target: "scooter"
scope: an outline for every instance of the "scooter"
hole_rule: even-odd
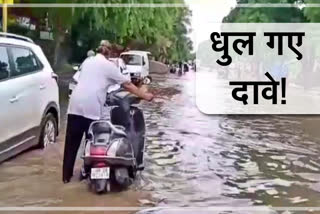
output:
[[[83,178],[87,178],[89,186],[98,194],[108,192],[110,192],[113,183],[118,184],[120,187],[125,188],[131,185],[136,176],[137,172],[144,169],[144,154],[145,132],[145,122],[142,110],[141,110],[136,106],[140,101],[141,99],[121,89],[107,96],[107,104],[111,106],[110,117],[111,121],[103,120],[93,122],[90,126],[88,133],[89,137],[86,141],[85,151],[83,156],[84,164],[81,171],[81,175]],[[129,118],[124,118],[124,113],[123,108],[120,107],[124,101],[128,104],[130,109]]]

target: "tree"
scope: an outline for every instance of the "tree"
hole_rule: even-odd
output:
[[[172,60],[186,60],[190,57],[190,53],[192,49],[192,41],[186,36],[188,32],[187,25],[190,25],[189,17],[191,16],[190,11],[186,8],[156,8],[158,7],[144,8],[127,7],[125,8],[89,8],[85,9],[81,8],[76,8],[76,13],[79,13],[81,18],[73,27],[79,36],[84,29],[88,29],[90,30],[84,33],[89,38],[88,32],[99,40],[103,37],[114,43],[120,44],[125,47],[136,48],[134,44],[139,44],[139,48],[151,51],[155,56],[157,58],[163,61],[168,58]],[[130,3],[141,3],[145,2],[156,4],[162,2],[158,0],[151,1],[134,1]],[[119,3],[123,1],[115,0],[111,3]],[[175,2],[182,2],[184,1],[177,0]],[[90,44],[96,43],[95,41]]]
[[[316,7],[303,7],[305,8],[293,7],[284,8],[276,7],[271,7],[269,8],[235,8],[224,18],[223,22],[234,22],[271,23],[293,23],[310,22],[314,23],[320,21],[320,9]],[[312,79],[312,72],[315,61],[316,56],[319,55],[319,50],[315,50],[315,46],[311,43],[318,42],[316,38],[315,41],[306,41],[304,47],[308,50],[304,57],[301,67],[304,69],[303,76],[300,76],[300,78],[305,79],[305,78]],[[305,4],[318,3],[317,0],[278,0],[273,0],[268,3],[278,3],[301,4]],[[265,3],[264,1],[260,0],[238,0],[237,3]],[[307,83],[307,80],[302,82]]]
[[[313,8],[311,7],[307,7],[303,9],[303,12],[307,20],[312,23],[316,23],[320,21],[320,8],[318,7]],[[304,3],[308,4],[317,3],[315,4],[319,3],[319,1],[311,0],[305,0]]]
[[[71,36],[71,45],[78,50],[80,47],[83,56],[86,51],[85,49],[96,47],[98,43],[101,39],[108,39],[111,43],[119,44],[125,47],[138,43],[147,49],[155,53],[156,57],[161,59],[170,58],[177,60],[187,60],[192,49],[192,41],[187,37],[190,13],[187,8],[172,8],[152,7],[148,8],[126,7],[101,7],[87,8],[49,7],[47,8],[32,8],[32,14],[39,19],[43,19],[46,15],[54,33],[55,44],[53,66],[58,65],[60,48],[67,35]],[[160,0],[67,0],[19,0],[24,3],[91,3],[151,3],[153,4],[164,3]],[[172,0],[171,3],[184,3],[184,0]]]
[[[58,65],[60,49],[62,43],[65,39],[66,33],[71,31],[72,22],[77,21],[73,8],[67,7],[45,7],[41,8],[35,7],[37,8],[31,8],[33,17],[37,17],[39,20],[47,18],[52,30],[54,35],[55,47],[53,51],[54,52],[53,63],[53,67]],[[40,3],[45,4],[54,3],[59,4],[66,3],[69,1],[61,0],[15,0],[15,2],[26,3]],[[72,0],[68,2],[73,2]]]
[[[278,23],[305,22],[307,21],[301,9],[293,7],[284,8],[282,7],[272,7],[250,8],[243,8],[235,7],[223,20],[223,22],[230,23]],[[267,2],[268,3],[285,3],[292,4],[301,3],[301,0],[272,0]],[[243,3],[265,3],[265,0],[237,0],[237,4]]]

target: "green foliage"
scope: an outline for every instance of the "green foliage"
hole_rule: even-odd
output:
[[[308,22],[315,23],[320,22],[320,7],[313,7],[310,5],[307,7],[303,7],[304,5],[311,4],[318,4],[320,0],[272,0],[267,2],[263,0],[237,0],[237,3],[278,3],[301,4],[302,7],[289,7],[285,8],[281,7],[255,8],[242,8],[236,7],[224,18],[223,22],[234,23],[240,22],[251,23],[295,23]],[[303,46],[309,51],[304,56],[305,60],[290,65],[289,69],[291,73],[291,78],[295,79],[300,78],[304,83],[307,83],[306,79],[311,79],[315,78],[314,74],[312,73],[314,64],[316,59],[320,54],[320,50],[313,45],[314,43],[319,42],[317,38],[312,38],[312,41],[308,40]],[[307,88],[311,86],[307,85],[303,86]],[[269,58],[266,56],[264,61]],[[270,57],[269,60],[273,60]],[[303,72],[303,76],[299,76],[302,74]]]
[[[224,18],[223,22],[232,23],[286,23],[305,22],[307,21],[301,9],[293,7],[284,8],[278,7],[271,7],[265,8],[267,7],[251,8],[243,8],[235,7],[229,14],[229,15]],[[273,3],[289,3],[287,4],[301,3],[301,0],[270,0],[266,2],[265,0],[238,0],[237,3],[254,3],[258,4]]]
[[[303,12],[308,21],[312,22],[310,23],[315,23],[320,22],[320,8],[318,7],[308,7],[304,8]],[[310,0],[305,0],[305,3],[308,4],[318,4],[319,2],[320,1]]]
[[[187,36],[187,25],[190,25],[190,11],[186,8],[169,8],[153,7],[147,8],[127,7],[65,8],[60,7],[56,8],[33,8],[33,14],[37,17],[43,17],[47,11],[49,15],[49,21],[52,25],[56,36],[66,32],[66,30],[71,30],[71,39],[73,47],[79,49],[74,52],[82,52],[82,56],[89,49],[95,48],[98,43],[101,39],[106,39],[113,43],[119,44],[126,47],[137,42],[144,44],[145,49],[152,51],[155,57],[159,59],[186,60],[191,57],[190,53],[192,49],[192,42]],[[92,0],[26,0],[30,3],[97,3],[153,3],[151,4],[164,3],[160,0]],[[184,3],[184,0],[172,0],[171,3]],[[80,39],[84,45],[77,47],[77,43]]]

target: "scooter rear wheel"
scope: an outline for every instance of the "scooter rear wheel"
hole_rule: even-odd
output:
[[[85,172],[84,167],[82,167],[80,171],[79,177],[79,181],[85,180],[87,177],[86,173]]]
[[[106,192],[108,192],[106,193],[111,192],[111,184],[109,180],[107,180],[106,187]]]
[[[92,188],[93,189],[95,193],[100,194],[107,192],[107,186],[110,190],[110,184],[108,180],[104,179],[93,179],[95,180],[91,180]],[[106,184],[109,183],[109,185]]]

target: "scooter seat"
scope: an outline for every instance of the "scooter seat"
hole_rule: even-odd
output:
[[[95,144],[108,144],[111,138],[112,139],[114,135],[118,136],[121,136],[126,137],[126,133],[124,132],[124,128],[120,126],[116,126],[111,123],[111,122],[105,120],[102,120],[98,121],[92,122],[89,128],[89,135],[91,135],[92,139]]]

